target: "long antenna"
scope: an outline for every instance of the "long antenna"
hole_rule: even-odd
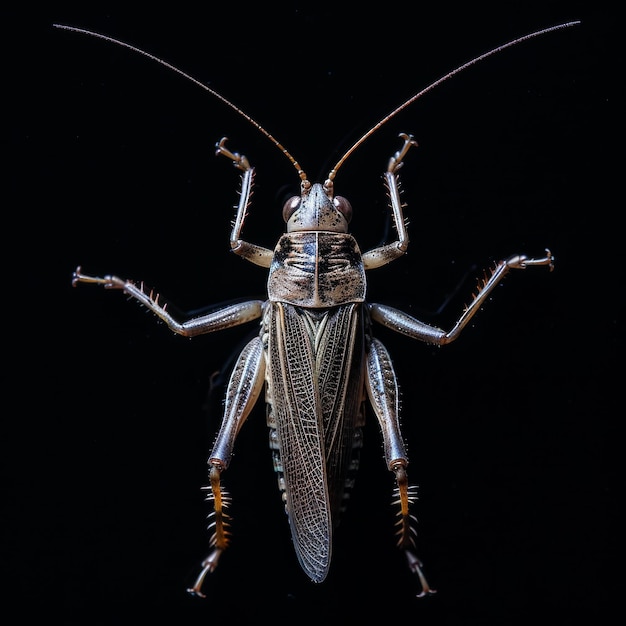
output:
[[[520,37],[492,49],[476,57],[444,75],[407,100],[382,119],[361,137],[341,158],[330,172],[328,177],[330,181],[333,181],[338,170],[351,154],[366,140],[391,119],[414,102],[433,89],[450,78],[477,63],[493,55],[513,46],[535,37],[557,30],[580,24],[580,21],[571,21],[537,31]]]
[[[184,77],[208,92],[228,106],[244,118],[255,127],[273,143],[274,143],[289,160],[296,169],[302,181],[306,181],[307,178],[305,173],[295,159],[282,144],[269,133],[264,127],[229,100],[217,92],[185,72],[160,58],[150,53],[118,39],[82,28],[59,24],[52,24],[56,28],[62,29],[95,37],[126,48],[142,55],[160,64]]]
[[[407,100],[383,118],[361,137],[341,158],[330,172],[327,179],[332,183],[339,169],[351,154],[364,142],[390,120],[421,97],[450,78],[477,63],[495,54],[532,38],[548,33],[580,24],[580,21],[571,21],[540,30],[517,38],[494,48],[476,57],[444,75]],[[221,101],[244,118],[270,140],[289,160],[296,169],[302,181],[307,182],[307,176],[293,156],[264,127],[229,100],[203,83],[162,59],[143,50],[118,39],[92,31],[76,27],[58,24],[53,24],[54,27],[95,37],[129,49],[150,59],[177,73],[200,87]]]

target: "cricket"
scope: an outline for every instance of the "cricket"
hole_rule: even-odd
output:
[[[535,257],[515,252],[486,271],[470,301],[449,330],[427,324],[398,309],[368,300],[366,273],[396,260],[408,251],[409,237],[400,190],[399,172],[417,143],[411,134],[400,134],[397,151],[390,156],[383,178],[396,239],[362,252],[348,228],[354,212],[348,199],[334,192],[338,171],[353,152],[397,114],[443,82],[488,57],[527,40],[579,24],[576,20],[543,29],[507,42],[463,64],[409,98],[370,129],[341,157],[322,183],[310,181],[296,159],[266,129],[222,95],[163,60],[129,44],[98,33],[55,23],[56,28],[95,37],[132,50],[189,79],[247,120],[288,158],[300,178],[300,192],[282,206],[285,228],[273,250],[244,239],[244,224],[249,211],[256,170],[246,156],[232,149],[225,137],[216,143],[216,155],[229,162],[239,174],[240,186],[230,238],[230,248],[236,255],[267,270],[267,299],[238,302],[188,319],[176,319],[168,310],[167,300],[139,282],[111,275],[93,276],[77,267],[72,277],[72,285],[89,284],[124,293],[144,307],[176,334],[193,337],[256,322],[260,331],[241,351],[231,372],[224,399],[221,423],[208,460],[209,546],[190,593],[204,598],[203,585],[231,543],[230,495],[223,483],[240,430],[262,395],[265,403],[269,446],[297,560],[312,583],[323,583],[331,566],[334,533],[357,474],[364,425],[368,411],[374,414],[379,425],[386,466],[396,479],[392,499],[397,515],[395,529],[398,549],[404,553],[409,571],[418,578],[418,597],[433,595],[416,548],[416,519],[409,510],[417,497],[416,488],[409,483],[407,469],[409,462],[400,425],[399,387],[391,356],[374,332],[378,324],[412,339],[441,347],[456,340],[496,287],[511,271],[542,267],[553,270],[555,259],[548,247]]]

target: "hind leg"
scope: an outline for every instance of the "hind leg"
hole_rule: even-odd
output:
[[[212,550],[202,563],[202,569],[193,586],[187,590],[194,595],[205,597],[201,590],[205,577],[217,567],[219,558],[230,542],[229,519],[226,509],[231,500],[221,484],[221,472],[228,468],[237,434],[259,396],[264,383],[265,367],[262,341],[259,336],[248,343],[240,355],[231,375],[227,389],[224,405],[224,415],[221,427],[209,458],[209,494],[207,499],[213,503],[213,511],[209,517],[211,521],[209,528],[213,531],[210,541]]]
[[[408,461],[399,423],[399,408],[397,380],[389,354],[381,342],[372,338],[368,346],[367,361],[367,389],[371,404],[379,422],[383,438],[385,459],[390,470],[394,472],[397,486],[394,492],[394,505],[398,506],[398,520],[397,525],[398,547],[405,552],[410,570],[418,576],[421,586],[421,591],[417,596],[423,596],[435,593],[428,583],[422,571],[422,564],[414,552],[416,533],[413,524],[415,519],[409,512],[410,505],[416,498],[415,489],[409,486],[406,468]]]

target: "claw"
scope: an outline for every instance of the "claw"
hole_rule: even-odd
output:
[[[410,147],[414,146],[417,147],[417,141],[414,140],[413,136],[405,133],[402,133],[398,136],[404,140],[403,146],[391,157],[387,168],[389,172],[395,172],[402,166],[402,162]]]
[[[540,259],[525,259],[524,264],[525,266],[538,265],[547,265],[550,271],[553,271],[555,258],[553,256],[550,250],[547,247],[545,250],[546,256]]]
[[[198,576],[193,586],[187,589],[188,593],[197,597],[206,598],[205,594],[201,590],[204,581],[207,575],[215,570],[220,556],[223,550],[216,547],[202,563],[202,570]]]
[[[421,569],[422,564],[418,558],[410,551],[406,550],[405,553],[410,570],[418,576],[422,588],[421,592],[417,594],[417,597],[425,597],[429,595],[433,595],[437,592],[430,587]]]
[[[240,170],[247,171],[251,169],[251,167],[246,157],[237,153],[235,153],[226,148],[225,144],[228,139],[227,137],[223,137],[216,145],[216,155],[222,155],[232,160],[234,166]]]
[[[111,277],[106,277],[104,278],[88,276],[81,273],[81,268],[79,265],[73,273],[72,280],[72,286],[76,286],[78,283],[82,283],[103,284],[106,286],[111,286]]]
[[[513,269],[525,269],[531,266],[548,266],[551,272],[554,268],[554,263],[555,259],[550,251],[547,247],[545,250],[547,256],[537,259],[530,258],[525,255],[515,255],[506,259],[506,265]]]

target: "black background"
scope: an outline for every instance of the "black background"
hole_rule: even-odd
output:
[[[623,588],[615,573],[620,363],[624,299],[618,235],[622,196],[614,201],[622,145],[617,135],[618,36],[614,16],[597,2],[440,3],[438,8],[403,3],[345,8],[295,3],[153,8],[54,8],[5,16],[5,95],[9,198],[4,211],[5,407],[3,425],[2,561],[9,579],[1,589],[22,623],[38,610],[58,624],[249,623],[253,620],[399,620],[422,624],[510,624],[549,619],[564,625],[587,616],[600,625]],[[577,18],[583,24],[523,43],[456,76],[393,119],[346,162],[336,179],[336,192],[350,198],[355,212],[352,231],[364,250],[385,238],[387,210],[382,173],[402,131],[414,134],[421,147],[409,153],[401,174],[412,242],[406,257],[369,274],[369,300],[396,305],[425,321],[449,328],[469,299],[482,268],[513,252],[541,255],[548,245],[558,259],[554,273],[538,268],[512,274],[457,342],[439,350],[380,329],[378,335],[394,357],[403,395],[403,426],[411,461],[410,478],[419,485],[418,550],[437,595],[423,600],[393,541],[392,475],[385,469],[377,426],[370,417],[358,486],[337,537],[331,574],[321,586],[310,583],[297,566],[272,471],[262,406],[255,410],[242,431],[225,482],[234,498],[234,542],[208,583],[206,601],[185,594],[207,549],[206,459],[219,423],[220,389],[208,394],[211,375],[225,368],[255,325],[189,340],[178,337],[120,294],[89,286],[71,287],[71,273],[79,263],[87,273],[143,280],[185,311],[236,298],[264,297],[265,272],[229,253],[228,236],[239,179],[226,160],[214,157],[213,145],[224,135],[257,166],[257,186],[244,237],[272,248],[283,228],[280,210],[286,193],[297,192],[299,178],[287,160],[247,122],[186,79],[126,49],[51,27],[54,22],[95,30],[147,50],[219,91],[266,127],[299,161],[311,179],[321,179],[352,142],[403,101],[448,71],[499,44],[536,30]],[[433,314],[469,270],[469,276],[440,315]]]

